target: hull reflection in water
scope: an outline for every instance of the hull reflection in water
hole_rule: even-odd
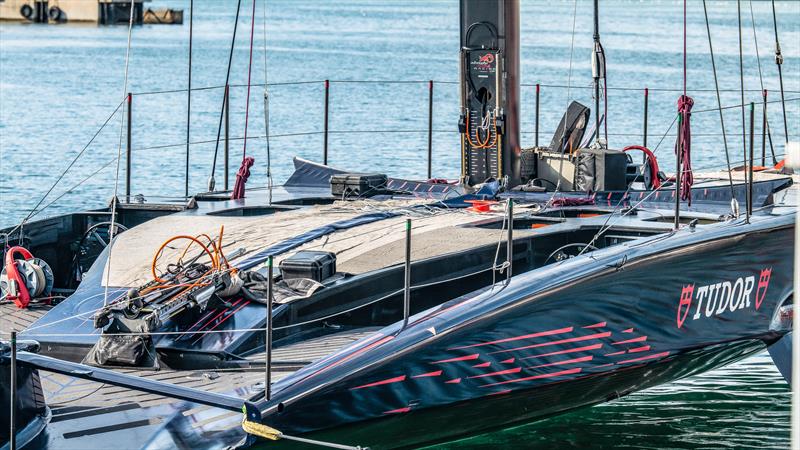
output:
[[[785,449],[789,447],[791,395],[789,387],[775,367],[768,353],[764,352],[726,367],[633,394],[618,400],[530,424],[429,447],[428,449],[529,448],[627,448],[631,449],[696,448],[736,448]]]

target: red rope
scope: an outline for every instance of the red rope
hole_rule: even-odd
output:
[[[235,200],[245,198],[245,185],[250,175],[250,167],[252,167],[254,163],[254,157],[245,157],[242,162],[242,164],[237,173],[234,188],[232,192],[231,199]]]

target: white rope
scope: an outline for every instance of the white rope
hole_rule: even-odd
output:
[[[122,143],[122,139],[125,121],[125,114],[121,114],[118,148],[116,163],[116,171],[114,187],[114,194],[112,199],[111,214],[111,220],[112,226],[109,227],[109,239],[107,265],[106,279],[103,302],[105,307],[108,297],[108,283],[110,275],[112,251],[114,242],[114,234],[116,219],[116,208],[118,200],[117,196],[118,194],[119,178]],[[123,94],[123,103],[127,95],[128,76],[133,22],[135,3],[131,1],[130,5],[129,26],[128,31],[124,73]],[[126,110],[123,105],[123,112]]]
[[[272,205],[272,199],[273,181],[271,169],[270,133],[268,79],[267,50],[267,0],[263,1],[263,31],[264,53],[263,57],[264,67],[264,110],[265,132],[265,136],[267,163],[267,177],[268,199],[268,205]]]

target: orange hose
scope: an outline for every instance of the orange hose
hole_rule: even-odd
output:
[[[208,248],[208,246],[204,244],[196,238],[188,235],[178,235],[169,239],[162,244],[154,256],[151,266],[151,272],[155,281],[161,283],[166,283],[167,281],[157,275],[156,270],[157,262],[167,245],[176,240],[183,239],[187,239],[196,243],[201,246],[204,252],[208,255],[211,260],[213,267],[218,268],[219,264],[214,255]],[[184,250],[185,255],[186,250]]]

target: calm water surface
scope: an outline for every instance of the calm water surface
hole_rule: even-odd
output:
[[[291,173],[291,156],[321,160],[323,80],[420,81],[413,83],[331,83],[330,164],[354,170],[381,171],[404,177],[423,177],[425,170],[428,80],[436,80],[434,99],[434,175],[453,179],[459,173],[457,132],[458,2],[304,1],[269,1],[267,51],[270,87],[273,167],[278,183]],[[127,28],[80,25],[46,26],[1,23],[0,28],[0,227],[20,222],[121,101]],[[789,436],[789,391],[766,355],[761,355],[721,370],[650,390],[610,403],[525,426],[447,444],[440,448],[518,447],[743,448],[787,448]],[[637,88],[609,91],[609,135],[612,148],[642,142],[642,87],[651,87],[648,141],[664,167],[671,167],[674,129],[658,144],[675,115],[678,91],[682,79],[681,2],[603,1],[601,33],[608,60],[609,88]],[[133,92],[133,191],[153,201],[183,195],[186,128],[186,92],[150,95],[146,92],[185,89],[187,80],[188,23],[181,26],[145,26],[134,28],[128,90]],[[527,84],[542,83],[541,141],[547,142],[570,98],[590,105],[591,3],[579,1],[573,47],[571,2],[522,1],[522,81]],[[115,161],[120,141],[120,115],[115,115],[43,204],[53,203],[36,218],[106,204],[114,193]],[[195,1],[193,86],[208,87],[223,85],[235,9],[234,1]],[[191,142],[190,192],[203,190],[211,171],[222,93],[218,88],[192,93]],[[723,105],[740,104],[736,3],[710,1],[709,12],[721,88]],[[689,2],[688,88],[698,110],[716,107],[701,2]],[[778,2],[778,16],[787,100],[800,98],[800,2]],[[719,168],[725,163],[718,115],[713,112],[693,115],[693,157],[695,169]],[[764,87],[777,99],[777,73],[772,56],[774,40],[769,2],[752,3]],[[760,101],[761,90],[749,2],[743,2],[746,101]],[[246,84],[250,17],[248,0],[244,1],[231,78],[233,84]],[[733,160],[742,159],[741,112],[732,108],[724,113]],[[246,151],[257,159],[248,187],[265,186],[265,140],[249,139]],[[245,88],[236,86],[231,93],[231,136],[244,136]],[[533,87],[523,87],[522,103],[523,145],[533,145],[534,111]],[[262,87],[252,91],[249,136],[264,135]],[[261,10],[257,11],[253,80],[264,83]],[[768,105],[776,154],[784,153],[780,103]],[[790,138],[800,138],[800,101],[787,103]],[[242,158],[242,139],[231,143],[232,167]],[[188,9],[188,1],[155,0],[152,5]],[[221,154],[215,177],[222,184]]]

